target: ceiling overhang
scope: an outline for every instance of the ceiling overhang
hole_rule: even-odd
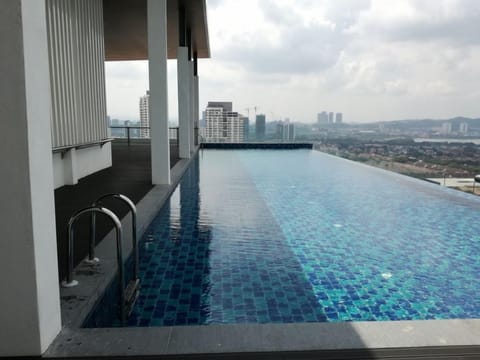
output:
[[[105,58],[108,61],[133,60],[148,60],[147,15],[147,0],[103,0],[104,24]],[[210,54],[206,8],[206,0],[167,0],[167,53],[169,59],[176,59],[179,45],[179,7],[185,8],[186,25],[191,31],[192,54],[196,53],[199,58],[209,58]]]

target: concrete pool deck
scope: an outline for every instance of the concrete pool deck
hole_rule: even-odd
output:
[[[57,231],[57,246],[59,273],[61,279],[65,276],[66,268],[67,251],[66,247],[67,241],[67,225],[70,218],[76,211],[91,205],[94,200],[107,193],[120,193],[130,198],[134,203],[138,203],[153,187],[151,180],[150,142],[147,140],[135,139],[128,144],[126,140],[117,139],[112,142],[112,166],[83,178],[74,186],[63,186],[55,190],[55,219]],[[74,256],[76,265],[88,253],[89,226],[86,218],[81,218],[77,227]],[[113,227],[113,223],[99,215],[97,222],[97,239],[101,240]],[[107,207],[116,213],[121,219],[128,211],[125,205],[117,201],[107,201]],[[171,144],[170,151],[170,162],[172,167],[179,161],[178,148],[175,144]]]
[[[95,358],[102,357],[111,358],[126,357],[149,358],[260,358],[303,359],[314,358],[337,359],[416,359],[480,359],[480,319],[365,322],[218,325],[138,328],[80,328],[84,321],[116,273],[114,237],[111,231],[98,247],[97,254],[103,262],[95,266],[81,264],[77,269],[76,276],[80,283],[77,288],[61,289],[63,330],[45,354],[44,358]],[[141,235],[182,177],[191,160],[180,160],[172,170],[172,186],[155,186],[137,205],[139,222],[137,231]],[[130,219],[128,215],[122,221],[125,228],[125,246],[130,245]]]

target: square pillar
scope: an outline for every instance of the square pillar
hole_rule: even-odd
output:
[[[191,76],[190,65],[188,59],[188,47],[179,47],[177,50],[177,70],[178,92],[178,105],[179,127],[179,158],[190,158],[191,154],[190,140],[191,126],[191,107],[190,74]]]
[[[0,282],[2,293],[0,297],[0,323],[2,327],[0,345],[0,356],[38,356],[45,352],[61,329],[60,302],[57,257],[52,156],[50,123],[51,115],[51,97],[46,18],[46,0],[11,0],[2,2],[0,14],[0,44],[2,51],[0,59],[0,132],[4,135],[0,144],[0,196],[2,200],[0,207]]]
[[[151,145],[152,183],[156,185],[163,184],[170,184],[171,180],[170,169],[170,150],[168,116],[168,89],[167,66],[167,19],[166,0],[148,0],[148,43],[149,65],[149,85],[150,93],[149,110]]]
[[[194,126],[199,129],[199,78],[198,76],[194,76],[194,116],[195,114],[194,121]],[[196,144],[199,144],[199,133],[196,134],[196,138],[195,140]]]
[[[189,61],[190,73],[189,79],[190,91],[190,122],[191,126],[190,133],[190,148],[191,152],[193,152],[195,148],[195,124],[197,116],[197,114],[195,114],[195,106],[194,83],[194,65],[193,61]]]
[[[63,175],[64,175],[63,182],[66,185],[74,185],[78,184],[78,173],[77,158],[76,149],[74,148],[68,151],[64,156],[63,161],[63,170],[64,168]]]

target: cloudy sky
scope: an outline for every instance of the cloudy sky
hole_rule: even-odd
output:
[[[269,120],[289,117],[293,121],[314,122],[319,111],[343,112],[346,122],[361,122],[415,118],[447,118],[457,116],[480,117],[480,0],[221,0],[207,0],[208,18],[212,59],[199,61],[200,105],[202,110],[208,101],[233,101],[234,110],[247,114],[246,108],[258,107],[258,113],[265,113]],[[106,63],[108,113],[113,118],[138,119],[138,99],[148,87],[147,63],[143,62]],[[175,61],[169,61],[169,117],[175,122],[177,117],[176,70]]]

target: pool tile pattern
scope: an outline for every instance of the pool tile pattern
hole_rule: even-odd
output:
[[[222,165],[230,169],[224,173],[205,174],[202,196],[190,196],[198,192],[198,180],[195,173],[188,173],[177,192],[173,194],[170,204],[153,222],[148,230],[141,250],[142,293],[129,321],[129,325],[142,326],[225,323],[252,323],[325,321],[326,317],[313,295],[311,285],[304,275],[298,261],[286,243],[283,233],[270,211],[241,167],[230,168],[228,163]],[[226,199],[231,206],[219,206],[221,199]],[[220,179],[223,175],[228,173],[228,179]],[[249,194],[249,201],[245,201],[245,194]]]
[[[250,150],[246,151],[205,150],[183,178],[181,184],[147,230],[141,242],[141,293],[129,321],[129,326],[156,326],[223,323],[286,323],[293,322],[473,318],[480,317],[479,277],[480,269],[480,225],[477,219],[480,203],[477,198],[399,175],[308,150]],[[119,323],[113,318],[93,322],[97,326],[111,326]]]

